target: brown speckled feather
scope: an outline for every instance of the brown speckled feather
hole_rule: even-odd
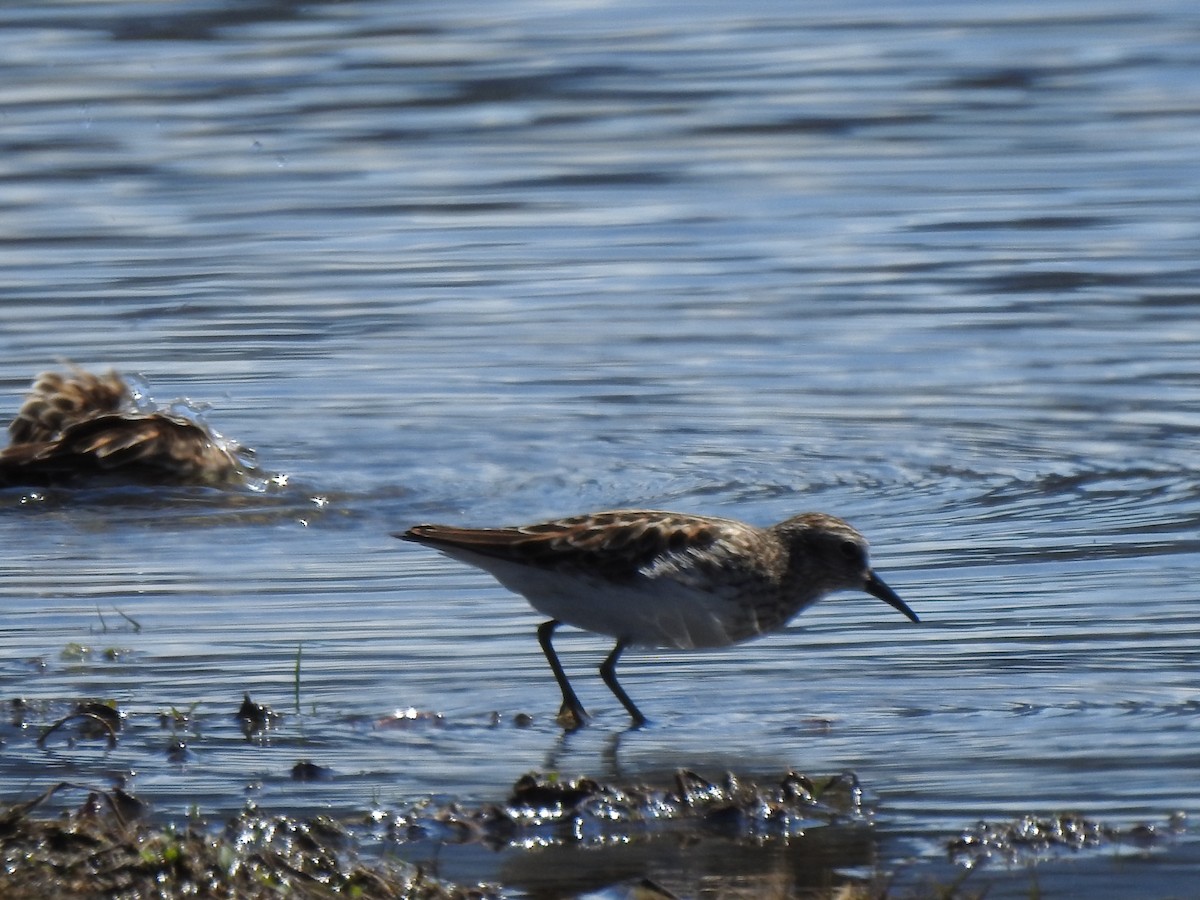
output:
[[[75,368],[66,375],[54,372],[40,374],[16,418],[9,426],[12,443],[0,453],[0,484],[50,484],[98,474],[118,474],[141,481],[213,484],[240,481],[250,469],[237,455],[237,446],[226,442],[200,422],[162,411],[145,411],[134,407],[127,383],[115,371],[99,376]]]
[[[127,385],[116,372],[111,371],[101,376],[74,368],[69,374],[50,371],[39,374],[20,410],[8,427],[12,445],[53,441],[67,428],[74,424],[107,413],[114,413],[124,409],[130,398]]]
[[[444,549],[456,547],[486,556],[559,571],[590,572],[612,579],[629,579],[668,554],[686,551],[711,551],[719,540],[728,539],[730,530],[748,527],[735,522],[664,512],[635,510],[606,512],[566,518],[532,525],[478,529],[436,525],[416,525],[403,537]]]

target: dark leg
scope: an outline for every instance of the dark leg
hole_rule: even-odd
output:
[[[600,668],[600,674],[605,683],[630,714],[635,728],[645,724],[646,719],[617,681],[615,672],[617,661],[624,650],[628,645],[628,641],[622,639],[618,641],[615,647]]]
[[[553,648],[551,638],[560,621],[551,619],[538,627],[538,639],[562,693],[563,700],[558,717],[559,721],[570,728],[579,728],[588,717],[569,681]]]

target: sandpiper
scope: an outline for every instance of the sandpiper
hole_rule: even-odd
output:
[[[74,367],[69,373],[41,372],[16,417],[9,426],[11,444],[0,452],[0,486],[59,483],[91,475],[117,475],[146,481],[212,484],[241,481],[254,467],[246,458],[250,452],[216,433],[200,419],[185,414],[188,410],[158,407],[135,395],[128,382],[113,370],[101,376]]]
[[[870,569],[866,539],[845,521],[823,513],[804,513],[764,529],[726,518],[647,510],[614,510],[513,527],[473,528],[425,524],[394,536],[436,548],[451,557],[489,571],[503,586],[525,597],[534,609],[550,618],[538,628],[539,641],[564,698],[558,720],[568,728],[579,727],[587,716],[554,651],[551,636],[561,623],[615,638],[616,644],[600,668],[601,677],[638,726],[647,721],[616,679],[616,664],[627,646],[644,646],[683,649],[723,647],[778,630],[796,614],[831,591],[861,589],[891,605],[916,623],[919,617]]]

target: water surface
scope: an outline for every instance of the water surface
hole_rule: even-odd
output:
[[[10,798],[65,778],[102,783],[119,775],[168,818],[197,805],[216,817],[254,800],[277,809],[353,811],[432,795],[494,800],[530,768],[636,779],[675,770],[856,772],[872,796],[881,865],[938,869],[942,841],[975,822],[1069,809],[1121,826],[1200,811],[1196,771],[1200,378],[1196,372],[1200,175],[1200,15],[1191,3],[803,4],[512,3],[8,4],[0,13],[7,48],[0,62],[0,409],[15,411],[33,374],[62,360],[145,375],[157,399],[207,401],[214,426],[250,446],[288,485],[264,493],[181,489],[9,490],[0,495],[2,692],[56,708],[82,695],[116,699],[129,716],[121,742],[35,745],[30,730],[5,730],[0,783]],[[420,520],[493,525],[624,505],[672,508],[769,523],[812,508],[845,516],[871,538],[877,568],[924,620],[918,628],[868,596],[837,595],[767,639],[716,653],[627,653],[622,680],[653,722],[635,733],[593,672],[609,648],[600,639],[564,631],[558,646],[597,724],[565,739],[551,721],[557,693],[534,637],[537,616],[483,575],[388,535]],[[1187,837],[1132,872],[1111,854],[1038,876],[1043,889],[1102,896],[1179,894],[1196,852]],[[271,737],[248,744],[230,715],[246,692],[289,715]],[[298,784],[287,775],[301,757],[332,767],[333,780]],[[447,877],[497,877],[485,855],[444,866]],[[383,716],[410,708],[441,713],[442,722],[380,727]],[[179,735],[157,715],[194,705]],[[1029,894],[1021,872],[993,890]]]

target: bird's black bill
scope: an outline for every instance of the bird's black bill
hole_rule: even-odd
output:
[[[873,572],[870,572],[867,580],[864,586],[864,590],[887,603],[902,613],[915,623],[919,622],[919,618],[897,594]]]

